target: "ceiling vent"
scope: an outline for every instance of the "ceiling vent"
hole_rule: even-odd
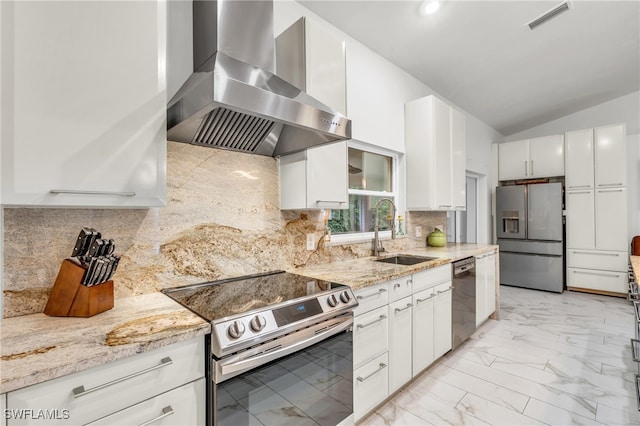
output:
[[[564,2],[554,7],[528,23],[527,24],[531,30],[532,30],[546,22],[556,17],[562,13],[568,11],[570,7],[569,1],[564,1]]]

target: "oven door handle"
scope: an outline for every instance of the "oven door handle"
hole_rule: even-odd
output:
[[[238,360],[230,360],[226,363],[222,360],[215,362],[218,366],[220,374],[216,381],[218,383],[235,376],[244,372],[300,350],[319,342],[350,328],[353,324],[353,317],[349,316],[348,320],[344,319],[328,329],[321,332],[318,332],[327,326],[324,324],[320,324],[316,333],[309,337],[298,342],[282,347],[276,346],[272,351],[264,352],[246,359]],[[303,330],[307,332],[313,332],[313,328]]]

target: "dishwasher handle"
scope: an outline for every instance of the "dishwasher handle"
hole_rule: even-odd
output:
[[[465,274],[469,272],[475,270],[476,265],[475,264],[475,258],[471,257],[471,258],[464,259],[460,261],[453,263],[453,275],[455,276]]]

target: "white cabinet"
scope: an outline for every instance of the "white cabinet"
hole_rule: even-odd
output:
[[[14,410],[41,408],[56,408],[60,414],[57,420],[32,419],[12,420],[11,425],[87,424],[147,400],[152,399],[169,391],[204,378],[205,358],[204,338],[200,337],[141,354],[121,360],[7,393],[7,408]],[[205,410],[205,401],[203,392],[184,389],[191,397],[179,403],[172,395],[158,399],[163,408],[168,405],[182,413],[188,411],[197,414],[196,418],[201,418]],[[176,416],[172,420],[192,418]],[[156,412],[152,407],[148,413],[145,407],[145,414]],[[63,410],[67,410],[68,416],[64,416]]]
[[[498,145],[498,172],[500,181],[558,176],[564,176],[565,172],[564,147],[564,135],[559,134],[525,140],[502,143]]]
[[[412,312],[413,305],[411,296],[410,296],[390,304],[389,311],[389,393],[393,393],[412,378]]]
[[[565,133],[565,169],[566,173],[565,180],[565,187],[567,191],[592,189],[594,184],[594,154],[593,129],[588,129],[584,130],[574,131]]]
[[[615,260],[627,258],[628,248],[627,224],[628,216],[626,154],[626,132],[624,124],[620,124],[571,132],[567,132],[566,179],[567,184],[566,205],[567,287],[578,290],[583,289],[609,294],[622,295],[626,292],[626,284],[622,278],[627,268],[626,263]]]
[[[205,425],[206,409],[194,409],[194,401],[204,401],[206,392],[205,379],[202,378],[193,382],[189,383],[123,410],[88,424],[88,426],[120,426],[128,424],[164,426],[174,425],[189,426]]]
[[[476,327],[484,322],[488,317],[496,311],[496,254],[493,252],[476,256]]]
[[[434,358],[436,359],[448,352],[452,347],[452,282],[446,282],[435,287],[434,310]]]
[[[381,354],[388,352],[388,336],[389,332],[388,305],[385,305],[361,315],[354,317],[353,348],[353,357],[354,367],[360,366]]]
[[[595,142],[595,184],[597,188],[627,187],[626,147],[627,143],[625,125],[621,124],[596,128],[594,132]]]
[[[623,251],[628,250],[627,233],[627,220],[628,208],[620,208],[627,205],[627,188],[613,188],[609,189],[595,189],[595,234],[596,248],[600,250]]]
[[[281,210],[294,209],[347,209],[349,205],[348,194],[348,150],[346,140],[309,149],[279,158],[280,180],[280,206]]]
[[[354,409],[354,417],[356,421],[362,418],[380,403],[386,399],[389,394],[388,353],[384,353],[366,364],[354,370],[354,395],[353,399]]]
[[[346,115],[346,84],[345,41],[336,34],[325,28],[320,24],[306,17],[302,17],[279,35],[276,39],[276,69],[278,75],[336,111]]]
[[[2,112],[2,204],[29,206],[70,206],[143,207],[166,205],[166,91],[165,72],[166,30],[165,1],[137,2],[86,1],[2,2]]]
[[[413,377],[417,375],[430,365],[434,360],[434,329],[433,325],[434,315],[434,303],[435,293],[432,287],[414,294],[412,298],[413,304],[413,325],[412,329],[413,335],[412,360],[412,371]]]
[[[413,284],[412,275],[407,275],[409,276],[400,277],[396,279],[389,282],[389,302],[394,302],[401,299],[412,295]]]
[[[434,96],[429,96],[406,103],[405,108],[405,138],[407,181],[407,210],[464,210],[466,206],[465,183],[465,120],[464,115]]]

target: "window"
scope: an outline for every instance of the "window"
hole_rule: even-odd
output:
[[[328,225],[333,235],[348,234],[362,234],[374,231],[375,206],[382,198],[389,198],[397,205],[395,172],[397,159],[393,156],[356,147],[349,147],[348,151],[349,183],[349,210],[331,210]],[[391,229],[391,224],[395,222],[392,216],[393,209],[389,202],[384,202],[379,205],[378,214],[378,223],[380,231]]]

